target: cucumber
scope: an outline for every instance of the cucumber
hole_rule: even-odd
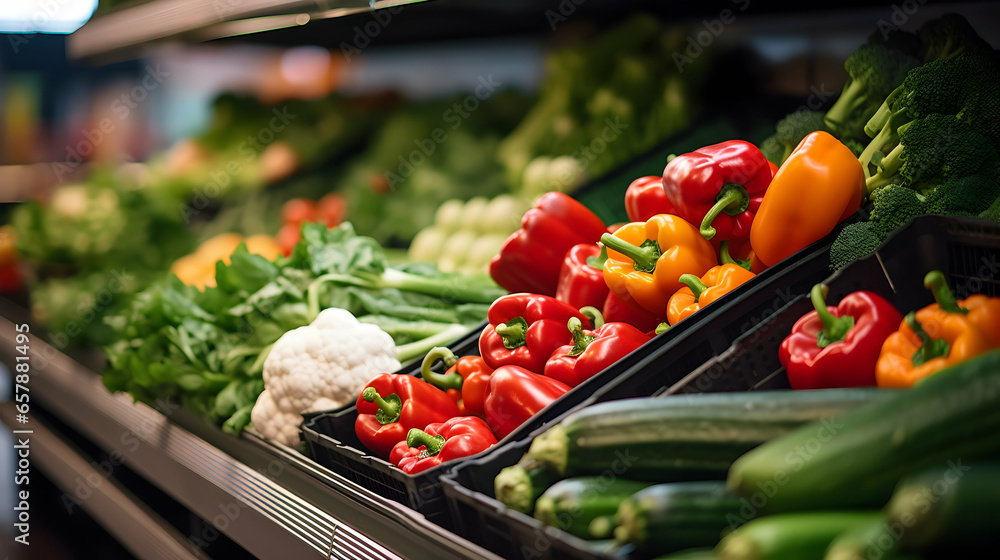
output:
[[[654,482],[667,482],[685,479],[722,479],[732,462],[742,454],[762,443],[786,434],[811,421],[831,416],[890,393],[882,389],[830,389],[815,391],[789,391],[679,395],[660,398],[628,399],[597,404],[576,412],[535,438],[521,464],[550,469],[564,477],[607,474]]]
[[[595,522],[595,531],[599,534],[591,535],[589,531],[591,523],[614,515],[622,501],[650,485],[648,483],[609,477],[579,477],[561,480],[545,490],[535,503],[534,517],[545,524],[557,527],[583,539],[602,538],[609,538],[614,527],[612,523]]]
[[[698,547],[714,546],[721,540],[724,529],[741,525],[747,520],[740,516],[741,501],[727,492],[723,481],[660,483],[637,492],[622,503],[617,512],[618,526],[615,530],[615,537],[621,545],[630,543],[645,551],[663,553]]]
[[[527,514],[532,514],[537,498],[550,486],[562,478],[550,470],[542,468],[524,468],[520,463],[501,470],[494,480],[494,489],[495,497],[508,508]]]
[[[765,513],[823,509],[883,507],[889,499],[895,486],[904,475],[944,464],[948,461],[1000,456],[1000,349],[935,374],[911,388],[822,424],[812,424],[750,452],[734,463],[728,477],[728,488],[753,502]]]
[[[889,529],[905,549],[922,550],[932,547],[981,547],[988,544],[996,544],[1000,536],[1000,522],[995,513],[1000,503],[1000,463],[970,463],[964,466],[961,460],[955,460],[945,467],[926,471],[903,480],[895,491],[886,509]]]
[[[822,557],[831,543],[838,535],[883,518],[879,511],[845,511],[829,512],[825,511],[778,515],[755,519],[728,534],[715,549],[720,560],[814,560]]]
[[[832,541],[825,554],[824,560],[866,560],[873,559],[886,560],[892,558],[898,558],[899,542],[888,530],[886,519],[883,515],[866,522],[840,534]]]

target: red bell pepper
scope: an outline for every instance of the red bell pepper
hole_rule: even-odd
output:
[[[589,306],[597,308],[602,306],[607,296],[609,289],[603,277],[603,265],[608,256],[605,249],[597,243],[576,245],[567,252],[560,272],[560,276],[555,298],[568,304],[572,307],[577,309]]]
[[[627,188],[625,194],[625,207],[629,220],[633,222],[646,222],[653,216],[660,214],[676,214],[674,207],[668,199],[663,187],[663,178],[659,176],[645,176],[634,180]]]
[[[423,430],[416,428],[409,430],[405,439],[394,446],[389,457],[390,461],[408,474],[416,474],[453,459],[471,456],[496,444],[497,440],[485,421],[477,417],[456,417],[442,423],[429,424]]]
[[[458,415],[459,411],[455,403],[446,393],[423,381],[412,376],[384,373],[370,380],[356,402],[358,415],[355,425],[356,433],[361,443],[374,454],[384,459],[388,457],[394,445],[405,439],[408,431],[413,428],[421,428],[432,423],[445,421]]]
[[[486,326],[479,339],[480,354],[488,366],[495,369],[505,365],[517,365],[537,373],[541,373],[547,360],[554,350],[571,339],[564,325],[572,316],[586,322],[585,317],[575,308],[566,303],[544,295],[521,293],[501,297],[490,306],[487,315],[490,324]]]
[[[696,151],[673,158],[664,169],[662,183],[667,197],[679,215],[692,224],[700,224],[703,237],[710,239],[717,235],[722,240],[749,237],[752,222],[772,178],[773,174],[767,160],[756,146],[741,140],[733,140],[701,148]]]
[[[609,292],[602,308],[602,315],[605,321],[609,323],[622,322],[627,323],[648,334],[653,332],[662,321],[662,318],[647,311],[626,304],[612,292]]]
[[[580,321],[571,317],[567,325],[573,337],[573,343],[560,347],[554,352],[545,366],[544,375],[560,381],[571,387],[575,387],[613,364],[650,340],[649,336],[635,327],[626,323],[605,323],[599,318],[595,319],[596,329],[591,331],[584,330]]]
[[[481,417],[485,414],[483,407],[486,389],[489,378],[493,371],[480,356],[471,355],[458,358],[447,347],[434,347],[426,354],[421,366],[421,376],[427,382],[447,392],[457,404],[461,416],[473,415]],[[431,368],[439,358],[448,368],[444,374],[434,372]]]
[[[876,384],[876,366],[883,343],[897,328],[902,319],[901,314],[887,301],[874,293],[863,291],[854,292],[843,298],[837,307],[827,306],[825,302],[827,287],[820,284],[812,288],[811,299],[815,309],[802,317],[793,325],[792,332],[779,346],[779,360],[786,370],[790,384],[795,389],[810,389],[872,386]]]
[[[555,296],[564,255],[575,245],[583,243],[596,243],[607,228],[600,219],[582,204],[562,193],[550,192],[540,197],[533,208],[526,212],[521,221],[521,229],[507,238],[498,254],[490,261],[489,274],[497,284],[510,292],[527,292]]]
[[[568,391],[570,387],[559,381],[530,371],[518,366],[508,365],[496,369],[490,379],[485,398],[485,419],[499,440],[504,438],[542,409]]]

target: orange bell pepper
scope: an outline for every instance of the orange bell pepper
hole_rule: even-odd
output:
[[[666,304],[670,296],[682,286],[678,278],[684,274],[701,275],[717,264],[717,256],[711,243],[702,236],[699,229],[677,216],[666,214],[659,214],[644,222],[635,222],[624,225],[613,234],[604,234],[601,240],[608,250],[608,257],[604,265],[604,278],[611,291],[625,303],[647,311],[661,318],[665,316]]]
[[[841,222],[859,209],[864,191],[865,179],[861,165],[850,149],[828,133],[817,131],[806,136],[778,170],[768,188],[751,227],[750,242],[757,257],[768,266],[772,266],[830,233]]]
[[[876,381],[879,387],[908,387],[920,380],[948,367],[1000,347],[1000,299],[978,295],[956,302],[940,271],[931,271],[925,278],[924,285],[934,292],[936,302],[906,316],[897,331],[889,336],[884,343],[876,367]]]
[[[672,326],[733,290],[756,275],[737,264],[724,264],[712,268],[700,278],[691,274],[682,275],[679,280],[685,285],[672,295],[667,305],[667,322]]]

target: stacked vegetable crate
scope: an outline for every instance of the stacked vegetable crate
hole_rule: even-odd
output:
[[[532,431],[527,438],[508,442],[492,452],[460,464],[441,479],[457,533],[508,558],[639,558],[643,555],[627,547],[616,549],[576,537],[504,506],[494,498],[493,481],[502,468],[515,464],[527,450],[534,438],[572,413],[589,405],[614,399],[655,395],[664,398],[679,398],[676,394],[727,391],[750,391],[788,387],[788,381],[778,360],[778,346],[797,320],[813,308],[808,296],[811,286],[821,281],[828,284],[833,302],[856,290],[868,290],[885,297],[899,309],[916,309],[934,301],[922,281],[926,271],[942,270],[959,298],[975,293],[1000,296],[1000,224],[975,219],[923,216],[896,232],[877,253],[830,276],[828,246],[814,246],[794,264],[761,274],[760,281],[745,284],[728,303],[706,311],[698,328],[681,333],[649,351],[618,377],[608,382],[576,407],[557,416],[547,415],[546,424]]]

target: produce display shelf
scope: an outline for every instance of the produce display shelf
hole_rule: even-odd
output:
[[[212,524],[240,547],[256,557],[332,558],[365,560],[403,558],[494,560],[498,557],[436,526],[414,512],[372,494],[292,450],[276,446],[247,433],[236,439],[175,406],[164,406],[161,411],[133,401],[126,395],[108,393],[99,376],[36,337],[30,338],[32,411],[40,408],[113,457],[200,518]],[[151,513],[156,504],[137,503],[124,491],[115,491],[114,472],[105,496],[83,500],[80,506],[107,527],[143,527],[134,539],[182,546],[189,554],[196,552],[187,540],[182,540]],[[38,429],[39,447],[50,450],[34,456],[39,468],[69,496],[74,492],[74,482],[93,474],[91,462],[63,442],[55,429],[30,412],[28,424],[16,424],[12,429]],[[23,310],[0,304],[0,360],[14,365],[16,328]],[[159,558],[163,547],[141,546],[139,557]],[[8,402],[2,414],[5,423],[14,424],[14,412]],[[224,522],[214,523],[221,511],[239,511]]]

